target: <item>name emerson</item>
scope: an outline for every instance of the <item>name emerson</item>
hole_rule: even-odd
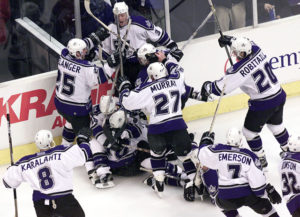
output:
[[[21,165],[22,171],[22,172],[27,170],[30,169],[34,169],[36,167],[46,163],[46,162],[56,160],[61,160],[61,153],[55,153],[53,154],[44,156],[42,157],[38,157],[40,158],[30,160],[28,163],[25,163]]]
[[[161,82],[160,82],[152,85],[151,88],[151,92],[154,93],[152,92],[157,91],[163,89],[172,87],[177,86],[175,81],[173,80],[166,80]]]
[[[242,154],[234,153],[221,153],[217,156],[219,157],[219,161],[232,161],[241,163],[245,164],[250,165],[252,160],[251,158]]]
[[[60,58],[58,62],[58,66],[59,65],[71,71],[78,73],[80,73],[81,66],[80,68],[80,66],[69,61],[65,60],[61,58]]]
[[[251,61],[251,62],[248,63],[244,65],[242,69],[239,70],[240,73],[243,77],[250,73],[252,70],[256,68],[256,66],[258,66],[265,58],[266,60],[266,55],[261,52],[259,54],[254,57]]]

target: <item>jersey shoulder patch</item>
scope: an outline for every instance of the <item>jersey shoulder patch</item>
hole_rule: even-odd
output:
[[[152,22],[141,16],[131,16],[132,23],[130,24],[132,25],[136,25],[144,29],[149,30],[153,30],[154,28],[154,24],[153,26]]]

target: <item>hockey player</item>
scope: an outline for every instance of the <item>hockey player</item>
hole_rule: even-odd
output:
[[[248,39],[243,37],[237,38],[227,36],[219,37],[219,43],[221,47],[229,44],[232,54],[237,57],[238,62],[228,69],[225,76],[218,80],[212,82],[208,81],[204,82],[202,86],[202,96],[203,100],[211,94],[220,96],[223,88],[225,85],[225,89],[224,93],[227,94],[238,88],[250,96],[249,107],[245,120],[243,129],[243,133],[251,149],[259,158],[262,164],[262,167],[267,171],[266,167],[268,165],[262,145],[262,141],[259,134],[265,124],[273,134],[283,151],[287,151],[287,142],[289,134],[283,124],[283,110],[286,98],[286,93],[281,87],[279,82],[272,70],[266,55],[262,51],[259,47]]]
[[[50,131],[46,130],[39,130],[35,137],[35,143],[40,152],[22,157],[20,160],[10,167],[8,169],[4,175],[3,180],[5,187],[10,188],[16,188],[23,182],[27,182],[33,190],[33,200],[36,213],[38,217],[61,216],[67,217],[68,216],[81,217],[85,216],[83,209],[73,195],[72,178],[73,168],[81,166],[90,158],[92,157],[92,154],[88,144],[88,140],[85,135],[78,135],[78,145],[70,146],[61,145],[54,147],[53,137]]]
[[[106,82],[107,78],[103,67],[98,67],[85,60],[85,56],[89,50],[99,43],[102,35],[98,32],[97,34],[100,35],[100,39],[94,32],[89,37],[84,39],[84,40],[76,38],[69,40],[67,48],[63,49],[58,62],[58,71],[56,83],[56,94],[54,100],[58,113],[62,115],[67,121],[63,131],[63,143],[66,144],[66,142],[72,143],[80,129],[84,127],[89,128],[90,122],[90,118],[89,114],[92,108],[92,104],[90,96],[92,88],[96,85]],[[113,73],[107,71],[111,69],[107,66],[105,71],[109,74]]]
[[[287,203],[287,207],[289,211],[293,217],[300,217],[300,183],[299,185],[300,178],[300,137],[291,135],[288,140],[288,151],[283,156],[280,169],[281,173],[282,185],[281,183],[282,192],[283,196]]]
[[[125,54],[126,58],[124,64],[124,73],[129,79],[133,86],[137,77],[137,76],[140,69],[135,51],[139,48],[148,40],[149,40],[160,45],[165,46],[170,50],[171,55],[179,61],[183,55],[182,51],[178,48],[177,44],[172,40],[170,38],[166,32],[159,27],[154,25],[148,20],[141,16],[129,16],[128,7],[125,2],[116,2],[113,8],[114,15],[118,17],[120,29],[120,34],[123,39],[126,40],[133,49],[126,47]],[[108,58],[106,59],[112,68],[118,65],[120,60],[119,61],[118,42],[117,37],[111,34],[110,37],[106,38],[103,42],[103,51]],[[113,32],[117,32],[117,24],[110,24],[109,27]]]
[[[218,174],[218,189],[215,200],[216,205],[223,210],[223,213],[228,217],[235,217],[239,216],[237,209],[243,206],[248,206],[256,212],[264,216],[278,217],[277,213],[270,202],[275,203],[281,203],[281,196],[276,192],[275,188],[269,184],[266,184],[266,179],[262,170],[260,162],[257,156],[251,151],[242,147],[242,135],[241,131],[235,128],[230,128],[226,136],[227,144],[217,144],[206,146],[201,146],[197,149],[193,150],[192,157],[194,162],[199,162],[204,171],[211,169],[216,170]]]
[[[138,59],[140,65],[144,66],[139,73],[135,85],[136,87],[142,84],[143,83],[148,82],[149,79],[147,73],[147,68],[149,64],[156,62],[160,62],[164,63],[168,60],[177,64],[178,64],[178,62],[171,54],[168,50],[157,50],[152,44],[146,43],[140,47],[137,53]],[[194,88],[190,86],[185,84],[186,93],[181,97],[182,103],[182,108],[184,108],[184,106],[188,98],[195,99],[201,101],[201,95],[200,91],[198,91],[194,90]]]
[[[167,61],[165,68],[164,64],[157,62],[150,64],[147,70],[148,75],[152,82],[145,83],[130,92],[131,85],[130,82],[123,77],[118,78],[117,86],[120,93],[120,103],[125,109],[130,110],[142,109],[149,114],[148,135],[148,140],[151,152],[151,165],[153,169],[153,174],[156,181],[155,190],[160,193],[163,192],[164,186],[163,182],[165,177],[165,168],[166,164],[165,155],[167,144],[171,143],[172,148],[179,160],[183,162],[184,171],[189,177],[191,181],[195,174],[195,168],[192,162],[186,158],[187,154],[191,151],[191,141],[187,130],[187,126],[182,117],[181,104],[180,96],[185,93],[183,69],[176,64]],[[172,72],[168,75],[166,67]]]

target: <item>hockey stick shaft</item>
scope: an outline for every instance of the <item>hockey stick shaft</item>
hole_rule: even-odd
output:
[[[196,35],[204,26],[206,24],[213,14],[213,13],[211,10],[210,12],[200,25],[198,27],[189,38],[182,47],[181,50],[183,51],[185,48],[191,41]]]
[[[120,62],[120,66],[121,76],[124,76],[123,63],[122,53],[123,49],[122,50],[121,47],[122,43],[121,39],[120,30],[118,15],[115,15],[115,19],[117,27],[118,41],[119,54]],[[123,45],[122,47],[123,48]]]
[[[90,0],[84,0],[84,5],[86,10],[90,16],[91,16],[98,22],[106,29],[112,34],[117,37],[119,37],[118,34],[110,30],[108,26],[99,19],[91,12],[90,5]],[[126,41],[121,38],[119,39],[124,43],[131,49],[134,51],[136,50],[131,46]]]
[[[11,165],[13,165],[14,164],[13,155],[12,141],[11,134],[11,128],[10,119],[9,106],[7,102],[6,104],[6,110],[7,114],[6,115],[7,119],[8,135],[9,143],[10,155]],[[14,203],[15,207],[15,217],[18,217],[18,213],[17,198],[17,193],[15,188],[13,188]]]
[[[212,0],[208,0],[209,6],[210,4],[211,11],[212,11],[216,22],[217,28],[221,36],[222,38],[223,36],[223,32],[222,32],[218,18],[216,14],[216,11],[212,2]],[[232,60],[227,46],[225,46],[225,49],[229,60],[231,65],[233,65],[233,61]]]
[[[166,177],[170,178],[180,181],[183,180],[178,177],[173,176],[168,174],[165,174]],[[140,170],[143,171],[151,173],[153,173],[153,170],[142,167],[140,167]]]

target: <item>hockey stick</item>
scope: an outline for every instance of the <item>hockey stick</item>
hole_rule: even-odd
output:
[[[218,30],[222,38],[223,37],[224,37],[222,32],[218,18],[216,14],[216,11],[212,2],[212,0],[208,0],[208,2],[210,6],[211,10],[213,13],[216,23]],[[231,65],[233,65],[233,61],[232,60],[228,49],[226,45],[225,48],[225,49],[229,60]]]
[[[91,12],[90,5],[90,0],[84,0],[84,6],[89,15],[91,16],[98,22],[107,30],[112,34],[117,37],[131,49],[134,51],[136,50],[125,41],[127,40],[124,40],[116,33],[110,30],[108,26],[99,19]]]
[[[165,176],[169,178],[176,179],[174,180],[182,181],[182,179],[178,177],[173,176],[166,173]],[[153,170],[142,167],[138,168],[142,171],[148,172],[153,174]]]
[[[119,54],[120,62],[120,66],[121,76],[124,76],[123,63],[122,53],[123,49],[121,49],[121,42],[122,44],[121,40],[120,29],[118,15],[114,15],[117,27],[118,41]],[[122,48],[124,47],[123,45]]]
[[[8,133],[9,145],[10,151],[11,167],[14,164],[13,155],[12,143],[11,134],[10,118],[9,107],[8,103],[6,103],[6,110],[7,114],[6,115],[7,119]],[[15,217],[18,217],[18,213],[17,198],[17,193],[15,188],[13,188],[14,201],[15,209]]]
[[[213,14],[213,13],[211,10],[210,12],[200,25],[198,27],[189,38],[182,47],[181,50],[183,51],[185,48],[191,41],[196,35],[200,29],[204,28],[203,27],[207,22]]]

